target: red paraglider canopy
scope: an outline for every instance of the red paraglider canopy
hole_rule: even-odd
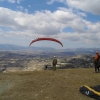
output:
[[[53,41],[59,43],[63,48],[63,44],[58,40],[53,38],[49,38],[43,37],[45,38],[38,38],[34,40],[33,39],[31,43],[30,44],[30,45],[35,42],[37,41],[46,40]]]

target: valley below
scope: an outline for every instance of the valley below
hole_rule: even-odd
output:
[[[40,70],[44,70],[45,68],[45,66],[47,66],[47,70],[51,70],[52,68],[52,62],[53,56],[56,56],[58,61],[57,66],[56,65],[57,69],[77,68],[89,68],[93,67],[93,54],[91,53],[84,53],[80,52],[82,53],[71,51],[66,51],[68,52],[64,51],[34,51],[30,50],[26,51],[16,50],[12,50],[10,51],[0,51],[0,72],[7,72],[24,71],[29,71]]]

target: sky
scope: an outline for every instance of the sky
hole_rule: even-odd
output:
[[[99,48],[100,46],[100,0],[0,0],[0,44],[12,44],[22,46],[29,46],[30,42],[35,39],[38,38],[44,37],[48,37],[57,39],[62,42],[63,46],[63,47],[59,44],[55,42],[51,41],[38,41],[31,45],[33,47],[52,47],[58,49],[77,48]]]

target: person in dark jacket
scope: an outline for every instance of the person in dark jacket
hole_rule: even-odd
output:
[[[52,63],[53,67],[54,72],[56,70],[57,58],[54,56]]]
[[[100,56],[99,58],[99,53],[100,52],[96,51],[96,55],[92,58],[94,58],[94,63],[95,73],[99,72],[99,60]]]

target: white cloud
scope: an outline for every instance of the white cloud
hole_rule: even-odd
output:
[[[100,15],[100,7],[99,3],[100,5],[100,0],[91,0],[93,1],[89,0],[66,0],[67,4],[71,7],[72,7],[83,10],[83,11],[90,12],[94,14],[96,14]]]
[[[28,13],[28,9],[23,9],[25,8],[21,6],[17,6],[17,10],[20,11],[27,13]]]
[[[18,0],[15,2],[19,3],[24,0]]]
[[[28,7],[31,7],[31,5],[28,5]]]
[[[18,8],[21,12],[23,9],[23,7],[21,6],[17,6],[17,10]]]
[[[65,0],[51,0],[46,2],[48,3],[46,4],[51,4],[55,2],[62,2],[63,3],[67,1]]]
[[[28,13],[28,9],[25,9],[25,13]]]
[[[83,10],[83,11],[92,13],[98,15],[100,15],[100,0],[91,0],[93,1],[89,0],[50,0],[46,3],[49,4],[51,4],[55,2],[61,2],[67,5],[72,8]]]
[[[84,19],[79,15],[81,14],[74,14],[72,9],[59,8],[57,11],[52,12],[47,10],[43,11],[38,11],[33,14],[24,13],[20,11],[14,11],[10,9],[0,7],[0,26],[5,27],[5,29],[4,29],[0,28],[3,30],[0,34],[1,36],[4,35],[2,36],[18,37],[16,36],[24,37],[32,39],[40,36],[40,37],[47,36],[51,37],[50,36],[58,38],[72,41],[76,42],[91,43],[99,43],[100,39],[100,22],[94,23],[88,21]],[[75,31],[73,32],[63,32],[63,28],[64,29],[68,27],[70,27]],[[84,13],[81,15],[86,17]],[[6,33],[5,30],[9,28],[11,30],[6,30]]]
[[[13,3],[17,2],[15,1],[17,0],[8,0],[8,2]]]
[[[19,3],[24,0],[8,0],[9,3]]]

